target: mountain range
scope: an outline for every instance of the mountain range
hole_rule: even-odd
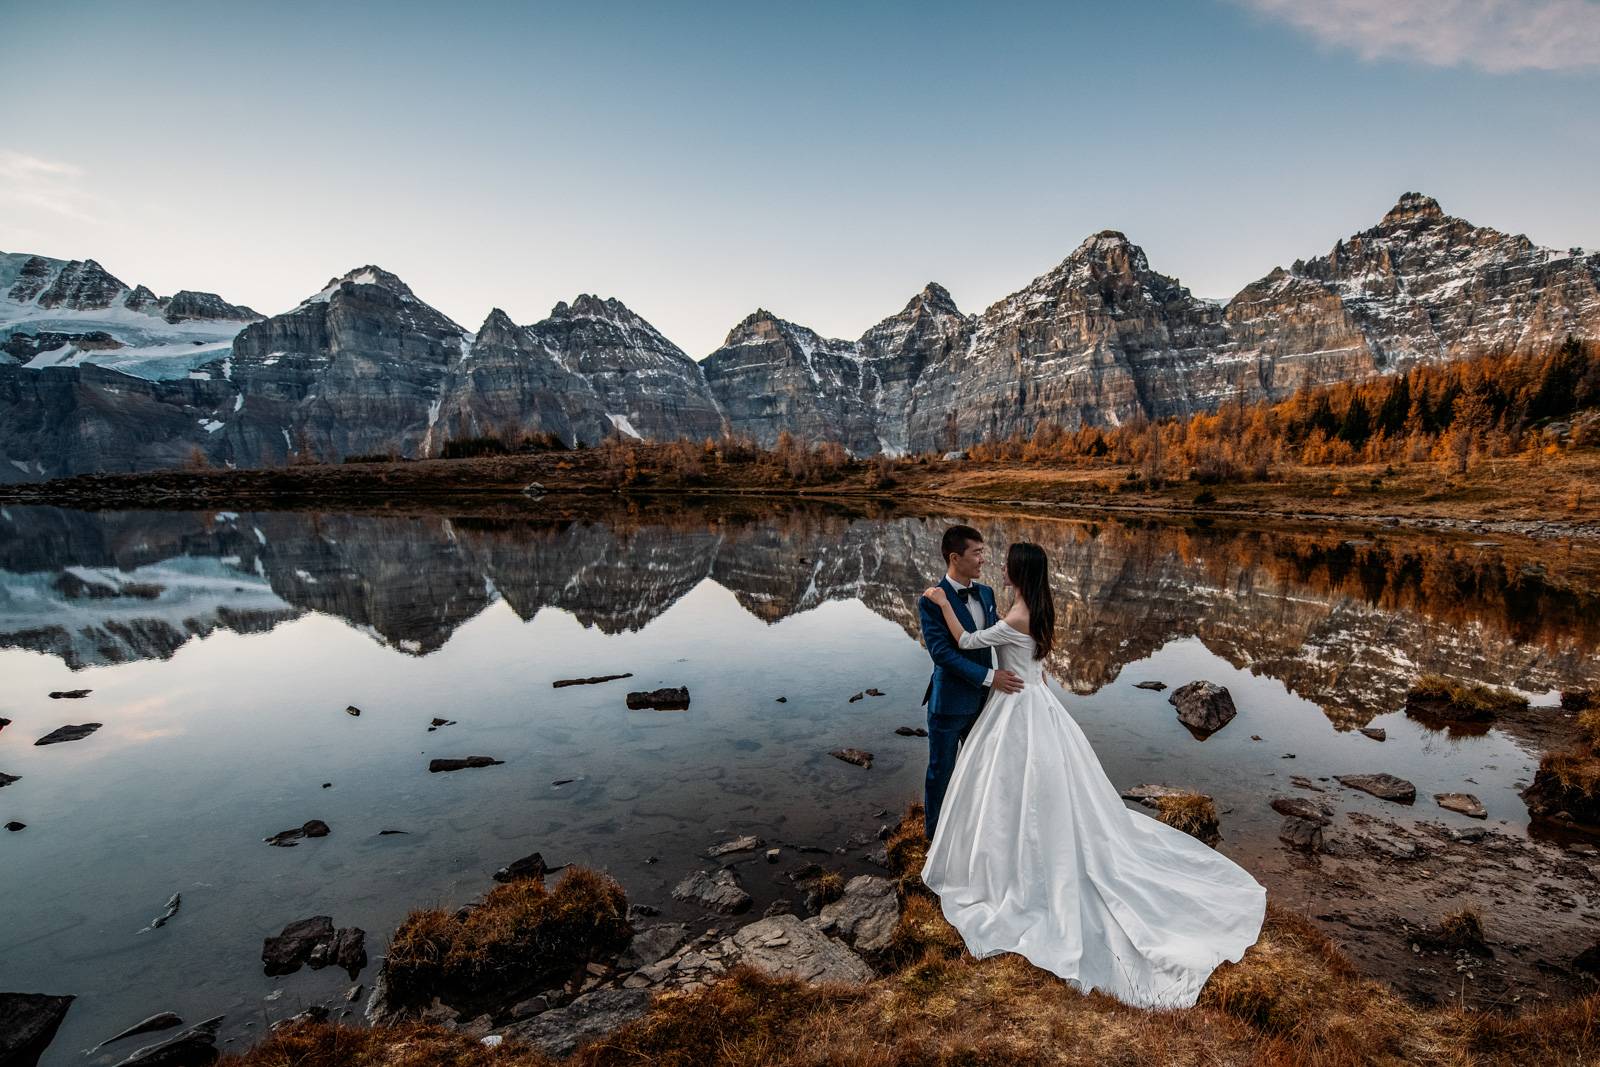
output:
[[[97,263],[0,252],[0,482],[183,465],[272,466],[296,456],[436,456],[451,438],[548,432],[571,444],[594,444],[610,435],[653,440],[743,433],[770,447],[785,429],[807,441],[835,440],[857,455],[955,448],[1054,421],[1069,429],[1209,411],[1232,399],[1282,399],[1299,388],[1398,372],[1420,363],[1540,349],[1568,337],[1600,338],[1600,251],[1556,250],[1445,214],[1436,200],[1408,191],[1376,226],[1339,240],[1325,254],[1274,269],[1224,303],[1202,298],[1150,266],[1143,251],[1114,229],[1092,234],[1053,269],[977,314],[963,314],[945,288],[933,282],[856,340],[831,339],[760,309],[736,324],[716,351],[697,362],[619,300],[583,295],[527,326],[494,308],[475,333],[448,319],[387,270],[365,265],[333,279],[296,307],[270,318],[206,292],[184,290],[168,298],[120,281]]]

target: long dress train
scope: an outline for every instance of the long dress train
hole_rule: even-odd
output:
[[[977,958],[1012,951],[1084,990],[1098,989],[1139,1007],[1193,1006],[1210,973],[1223,961],[1237,961],[1258,938],[1265,912],[1265,889],[1244,868],[1195,838],[1125,805],[1078,725],[1044,683],[1042,664],[1032,658],[1033,638],[1003,623],[961,637],[962,648],[997,647],[1001,666],[1022,675],[1026,686],[1016,694],[993,693],[960,751],[920,877],[939,896],[942,911]]]

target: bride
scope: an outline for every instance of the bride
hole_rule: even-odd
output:
[[[1035,543],[1015,543],[1008,550],[1005,579],[1017,596],[1007,615],[994,626],[966,632],[940,586],[926,590],[962,649],[998,648],[999,664],[1025,678],[1020,693],[993,693],[958,754],[942,810],[920,876],[940,899],[942,911],[976,958],[1012,951],[1085,991],[1096,988],[1130,1004],[1146,1007],[1192,1007],[1211,972],[1223,961],[1237,962],[1258,937],[1265,911],[1265,889],[1243,868],[1195,838],[1125,805],[1080,728],[1046,685],[1041,664],[1053,646],[1055,615],[1045,552]]]

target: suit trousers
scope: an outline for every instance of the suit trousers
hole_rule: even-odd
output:
[[[925,784],[925,830],[927,838],[931,841],[961,743],[965,740],[978,718],[979,711],[965,716],[933,715],[930,710],[927,720],[929,747],[929,758]]]

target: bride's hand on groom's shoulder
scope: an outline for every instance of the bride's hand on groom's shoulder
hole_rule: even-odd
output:
[[[935,585],[926,589],[922,595],[925,598],[942,607],[947,603],[947,596],[944,590],[941,586]]]

